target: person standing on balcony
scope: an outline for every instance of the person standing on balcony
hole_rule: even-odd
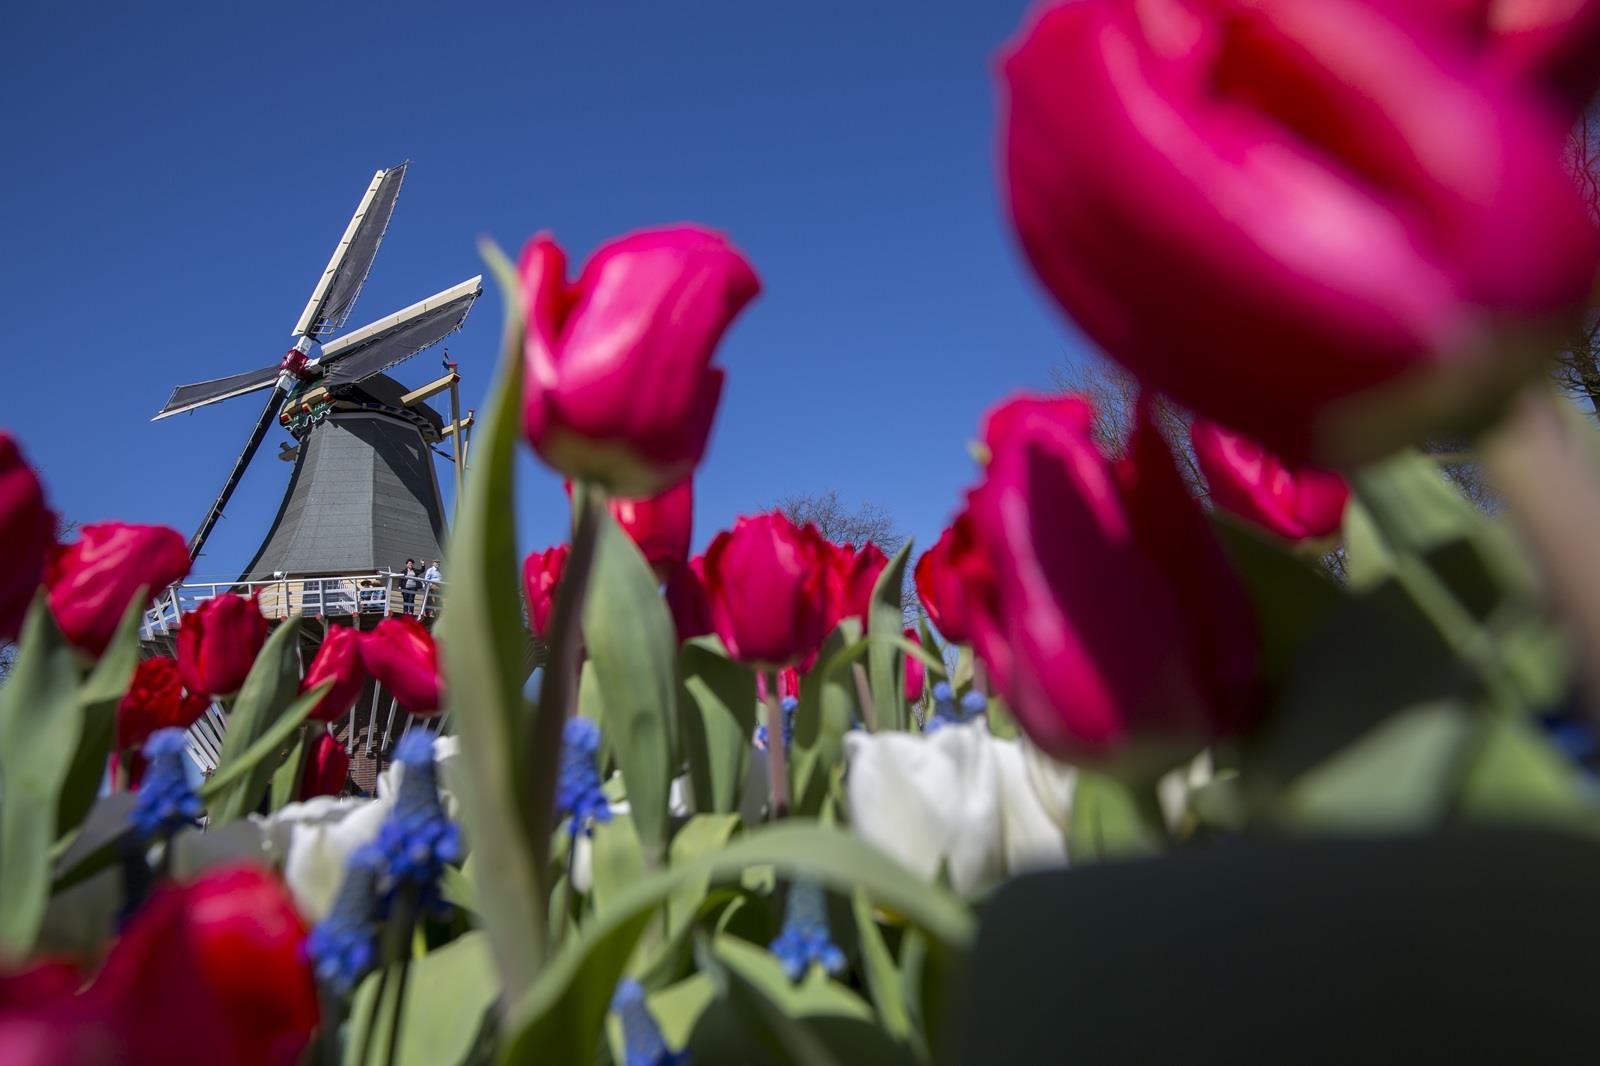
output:
[[[441,580],[441,572],[439,566],[439,560],[436,559],[428,566],[423,575],[425,585],[423,603],[425,613],[437,614],[438,608],[438,584]]]
[[[415,560],[407,558],[400,583],[402,592],[403,610],[405,614],[410,615],[414,613],[416,591],[421,587],[421,582],[417,576]]]

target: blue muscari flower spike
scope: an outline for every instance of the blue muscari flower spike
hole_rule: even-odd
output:
[[[334,905],[327,918],[312,930],[305,943],[305,950],[319,980],[341,994],[349,993],[376,965],[378,936],[383,910],[380,886],[386,860],[377,845],[369,844],[357,849],[351,856]]]
[[[784,714],[783,727],[785,749],[792,745],[795,723],[799,702],[797,698],[790,696],[783,699],[780,706]],[[758,748],[765,751],[768,741],[768,726],[764,723],[760,723],[756,728],[753,739]]]
[[[143,754],[148,764],[129,817],[136,836],[143,840],[170,835],[180,828],[197,824],[203,809],[199,798],[189,783],[186,772],[184,731],[175,727],[155,731],[144,745]]]
[[[673,1052],[667,1046],[658,1024],[646,1005],[645,991],[636,980],[625,978],[618,985],[611,1003],[611,1010],[619,1016],[623,1028],[625,1048],[624,1066],[688,1066],[691,1060],[688,1051]]]
[[[387,894],[407,884],[419,889],[419,903],[437,911],[442,905],[436,890],[445,865],[460,860],[462,850],[459,826],[448,819],[439,802],[433,751],[433,733],[419,727],[403,735],[395,750],[395,757],[404,767],[395,806],[380,828],[376,844],[385,863],[384,884]]]
[[[769,950],[777,957],[791,981],[799,981],[813,962],[819,963],[828,974],[836,974],[844,969],[846,960],[840,948],[832,942],[822,889],[815,881],[801,880],[790,883],[784,923],[779,935],[769,946]]]
[[[571,833],[574,837],[581,831],[592,832],[590,822],[608,822],[611,817],[610,805],[602,791],[597,761],[601,738],[599,726],[589,718],[575,717],[568,720],[564,728],[557,786],[556,803],[558,812],[571,818]]]
[[[952,688],[946,681],[940,681],[933,688],[934,708],[924,726],[924,732],[934,732],[948,725],[964,724],[982,715],[987,708],[987,701],[983,694],[975,690],[970,690],[957,701]]]

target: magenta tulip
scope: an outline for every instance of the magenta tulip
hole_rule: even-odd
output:
[[[639,232],[607,244],[596,252],[575,283],[567,283],[565,254],[548,235],[537,236],[524,248],[519,265],[526,309],[524,427],[528,442],[549,465],[571,478],[595,481],[621,497],[650,497],[691,475],[704,453],[723,384],[723,371],[710,365],[719,339],[740,310],[758,293],[761,285],[749,263],[721,236],[694,226]]]
[[[1560,160],[1564,131],[1545,102],[1477,59],[1438,23],[1400,15],[1407,3],[1351,0],[1164,1],[1080,0],[1048,8],[1035,19],[1005,61],[1004,161],[1009,208],[1029,260],[1050,293],[1093,339],[1147,383],[1197,412],[1240,429],[1288,458],[1347,462],[1374,456],[1442,424],[1486,413],[1552,352],[1591,290],[1600,244]]]
[[[693,478],[687,479],[655,496],[641,499],[614,497],[607,499],[608,509],[621,528],[636,545],[659,576],[664,576],[677,566],[687,562],[691,543],[693,516]],[[571,486],[569,481],[567,488],[570,496]]]
[[[531,552],[525,559],[523,565],[523,582],[531,631],[535,637],[546,637],[558,587],[569,553],[568,545],[558,545],[541,552]]]
[[[914,570],[914,583],[920,599],[934,625],[947,640],[959,644],[971,644],[973,629],[971,616],[979,601],[987,598],[994,581],[987,559],[976,550],[970,514],[964,510],[942,534],[934,546],[922,555]]]
[[[973,611],[976,649],[988,665],[992,682],[1035,742],[1056,757],[1084,760],[1113,756],[1137,741],[1186,746],[1240,731],[1256,711],[1257,634],[1251,606],[1182,480],[1158,431],[1141,417],[1125,459],[1114,463],[1098,450],[1084,420],[1049,405],[1023,401],[1004,412],[1007,433],[989,441],[993,456],[984,481],[970,498],[976,548],[995,564],[993,598]]]
[[[0,642],[15,640],[20,632],[23,620],[43,577],[47,558],[54,543],[54,517],[46,505],[42,485],[21,454],[14,439],[8,434],[0,432],[0,542],[6,546],[7,563],[0,577]]]
[[[214,698],[234,695],[241,688],[267,636],[268,625],[254,598],[225,593],[202,603],[195,610],[181,616],[177,642],[179,670],[188,692]]]
[[[910,702],[914,703],[920,699],[924,688],[926,668],[920,659],[907,655],[905,659],[905,698]],[[921,643],[917,630],[906,628],[903,635],[908,641],[920,647]]]
[[[831,548],[811,523],[799,528],[779,511],[752,517],[741,517],[732,531],[719,532],[705,555],[703,575],[715,629],[733,659],[768,669],[797,665],[818,648],[826,634],[830,614]]]
[[[414,715],[426,717],[438,713],[442,704],[442,686],[439,674],[437,646],[431,633],[412,616],[384,618],[372,631],[361,635],[360,652],[364,668],[396,698],[401,706]]]
[[[1290,467],[1252,440],[1209,421],[1196,418],[1189,431],[1197,462],[1207,481],[1214,504],[1289,541],[1327,538],[1339,532],[1350,489],[1339,474],[1322,468],[1303,466]]]
[[[828,625],[829,631],[845,618],[853,617],[861,619],[864,626],[870,611],[872,594],[879,576],[889,561],[875,544],[869,542],[857,552],[851,544],[840,545],[826,544],[830,550],[831,610]]]
[[[104,651],[135,594],[142,588],[152,598],[188,574],[190,565],[187,545],[182,536],[170,528],[107,522],[84,525],[77,540],[56,550],[47,564],[46,581],[51,609],[61,630],[73,644],[97,656]]]
[[[673,620],[679,643],[715,631],[703,578],[704,556],[670,569],[664,583],[664,598]]]

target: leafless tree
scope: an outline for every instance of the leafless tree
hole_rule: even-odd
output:
[[[1600,308],[1590,307],[1586,311],[1574,336],[1558,355],[1553,370],[1555,381],[1565,391],[1588,406],[1595,417],[1600,418]],[[1590,109],[1575,126],[1569,136],[1567,148],[1567,165],[1588,209],[1591,223],[1600,226],[1600,109]]]
[[[1080,362],[1056,367],[1052,372],[1052,382],[1059,391],[1083,396],[1090,401],[1095,413],[1093,433],[1097,447],[1110,458],[1122,458],[1133,427],[1141,388],[1132,374],[1115,363],[1090,355]],[[1197,497],[1204,498],[1209,493],[1189,442],[1190,414],[1175,404],[1161,397],[1153,406],[1156,422],[1172,450],[1181,475]]]
[[[796,524],[813,523],[825,538],[840,544],[848,543],[859,547],[870,541],[878,546],[887,555],[893,555],[906,539],[896,528],[892,517],[882,506],[866,501],[853,509],[842,502],[836,489],[821,493],[788,495],[773,505]]]

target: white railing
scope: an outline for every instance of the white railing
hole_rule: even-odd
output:
[[[257,581],[187,582],[169,587],[146,614],[140,637],[144,639],[175,635],[183,614],[194,610],[205,601],[230,593],[256,597],[263,614],[269,618],[304,617],[340,617],[407,613],[420,618],[434,618],[442,605],[444,583],[383,571],[309,577],[286,576]],[[414,590],[404,587],[408,581],[416,583]]]

